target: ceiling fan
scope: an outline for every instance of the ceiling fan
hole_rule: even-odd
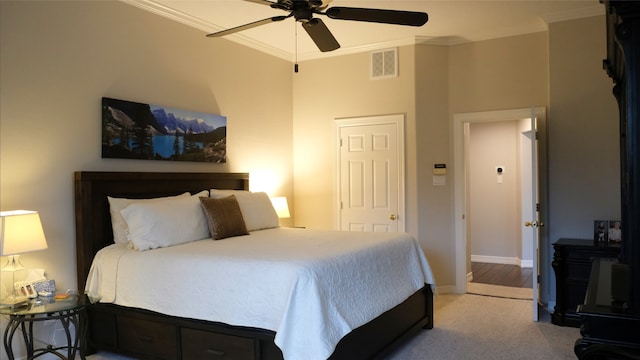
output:
[[[297,22],[301,22],[302,26],[320,50],[326,52],[338,49],[340,45],[321,19],[313,17],[313,14],[325,15],[332,19],[360,21],[412,26],[423,26],[428,20],[428,15],[422,12],[346,7],[335,7],[327,8],[331,0],[280,0],[276,2],[268,0],[243,0],[250,2],[270,6],[271,8],[289,11],[289,15],[277,16],[268,18],[232,28],[209,34],[206,37],[220,37],[259,26],[274,22],[282,21],[293,16]]]

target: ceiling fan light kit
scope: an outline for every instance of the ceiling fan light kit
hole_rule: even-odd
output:
[[[314,42],[321,52],[326,52],[336,50],[341,46],[321,19],[313,17],[313,14],[324,15],[332,19],[368,22],[418,27],[424,25],[428,20],[428,15],[423,12],[346,7],[335,7],[326,9],[331,0],[280,0],[276,2],[268,0],[243,0],[290,12],[289,15],[272,17],[224,30],[208,34],[207,37],[220,37],[270,23],[284,20],[290,17],[294,17],[296,21],[301,22],[304,29]]]

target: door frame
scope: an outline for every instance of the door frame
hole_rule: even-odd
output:
[[[465,136],[465,124],[479,122],[485,122],[504,121],[531,118],[531,108],[464,113],[457,113],[453,115],[454,174],[454,233],[455,265],[455,292],[462,294],[467,292],[467,221],[466,217],[468,198],[466,183],[467,174],[464,142]],[[546,163],[542,163],[539,170],[540,187],[539,200],[546,201],[545,183],[546,173],[543,169]],[[537,118],[545,118],[547,110],[543,107],[535,107],[535,114]],[[543,146],[538,151],[544,151]],[[544,232],[540,232],[543,237]]]
[[[342,197],[340,184],[341,178],[340,134],[343,127],[356,127],[372,125],[382,125],[391,124],[396,126],[398,174],[398,231],[405,231],[406,226],[405,213],[405,135],[404,130],[405,114],[391,114],[389,115],[384,115],[344,118],[336,118],[333,123],[334,133],[334,147],[335,151],[334,168],[335,175],[334,180],[334,210],[334,229],[339,230],[341,223],[341,215],[340,202]]]

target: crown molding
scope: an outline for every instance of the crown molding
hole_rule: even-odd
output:
[[[448,46],[520,35],[539,32],[548,30],[548,26],[523,27],[518,29],[510,29],[508,33],[500,32],[486,33],[472,39],[452,36],[446,37],[435,37],[421,36],[411,37],[385,42],[340,48],[330,52],[321,52],[315,51],[297,54],[297,61],[304,61],[367,52],[393,47],[417,45],[425,45]],[[120,1],[152,13],[203,31],[205,34],[221,30],[222,27],[160,4],[151,0],[120,0]],[[296,54],[273,47],[252,39],[240,33],[227,35],[225,39],[290,62],[296,62]],[[604,5],[598,4],[590,7],[542,16],[545,24],[601,15],[605,14]]]
[[[151,0],[119,0],[141,9],[200,30],[206,33],[209,33],[224,29],[219,26],[165,6]],[[297,57],[298,61],[304,61],[372,51],[387,48],[401,46],[415,45],[417,40],[413,37],[391,41],[339,49],[329,52],[316,52],[298,53]],[[295,62],[295,54],[287,52],[254,40],[240,33],[235,33],[225,37],[226,39],[282,59],[291,62]]]
[[[591,17],[601,15],[605,15],[606,11],[605,10],[604,4],[596,4],[596,5],[588,7],[567,11],[546,15],[542,17],[544,21],[548,24],[558,22],[573,20],[581,18]]]
[[[216,28],[216,25],[210,23],[176,10],[150,0],[120,0],[120,1],[139,8],[141,9],[190,26],[206,31]]]
[[[224,29],[219,26],[165,6],[150,0],[119,0],[141,9],[203,31],[206,34]],[[292,61],[293,55],[287,52],[254,40],[242,34],[237,33],[226,36],[226,39],[268,54],[288,61]]]

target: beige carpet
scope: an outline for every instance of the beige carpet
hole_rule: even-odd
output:
[[[548,314],[544,314],[543,319],[537,323],[532,321],[532,300],[511,299],[467,294],[461,295],[447,294],[438,296],[435,303],[434,329],[423,331],[389,356],[388,360],[464,360],[468,359],[507,360],[576,360],[573,350],[574,342],[580,337],[579,329],[557,326],[550,323]]]
[[[533,300],[533,293],[531,288],[520,288],[486,284],[477,283],[469,282],[467,285],[467,293],[471,294],[492,296],[507,298],[520,299],[524,299]]]

